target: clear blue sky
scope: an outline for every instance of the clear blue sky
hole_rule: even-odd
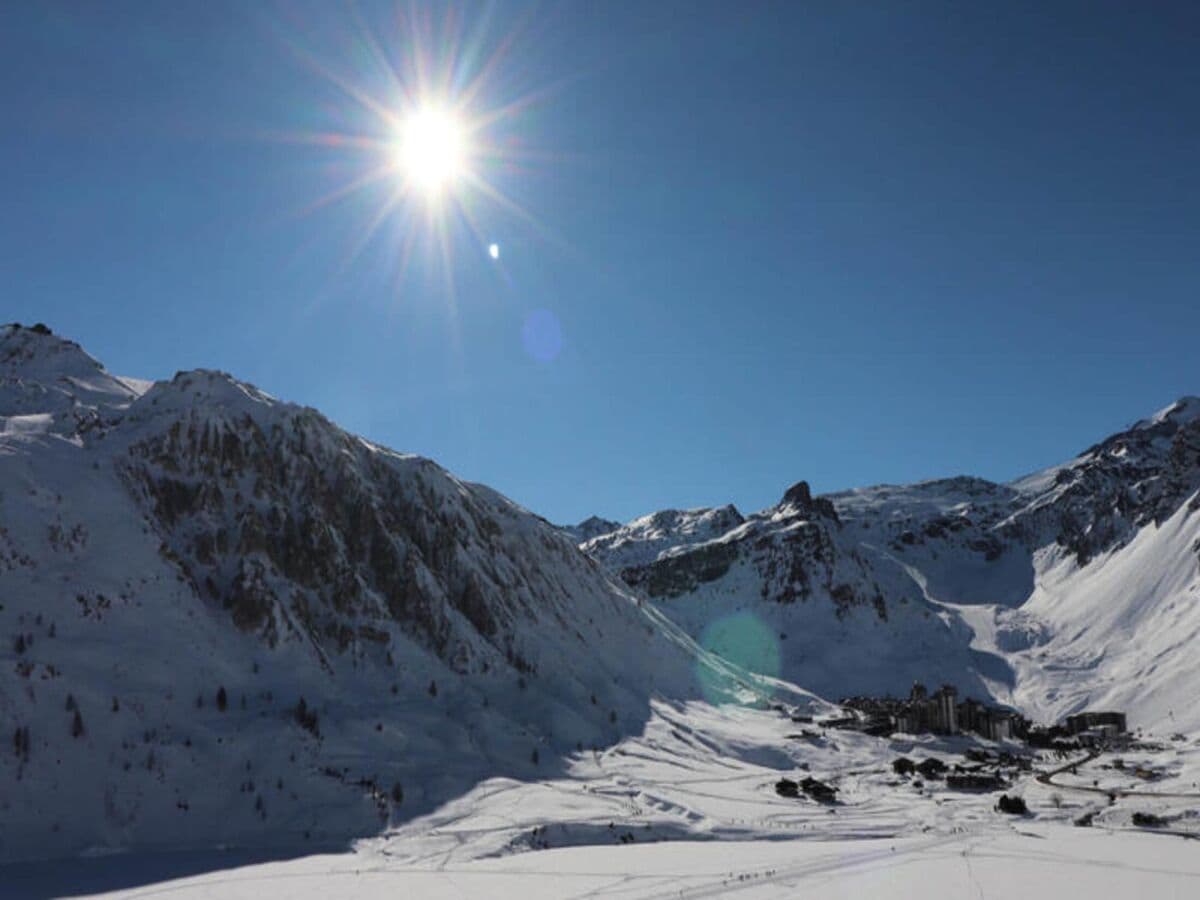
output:
[[[427,455],[557,521],[596,513],[621,519],[662,507],[733,502],[757,510],[802,477],[819,490],[966,473],[1003,480],[1063,459],[1200,384],[1200,6],[1132,3],[644,3],[460,4],[458,25],[417,32],[399,25],[389,5],[14,2],[0,8],[0,320],[44,321],[123,374],[164,378],[185,367],[220,367],[390,446]],[[510,37],[512,48],[489,72],[477,103],[491,108],[536,95],[489,127],[519,160],[486,161],[488,180],[529,213],[533,222],[482,196],[463,197],[480,232],[447,219],[453,291],[425,233],[406,267],[398,259],[409,220],[388,220],[356,257],[351,250],[384,195],[373,187],[307,213],[303,209],[355,176],[363,151],[284,140],[297,132],[360,133],[372,117],[329,77],[384,99],[393,81],[380,58],[402,69],[417,42],[426,55],[452,55],[467,78]]]

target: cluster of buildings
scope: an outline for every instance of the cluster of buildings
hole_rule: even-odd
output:
[[[1108,744],[1127,732],[1127,723],[1125,714],[1120,712],[1093,711],[1080,713],[1068,716],[1065,721],[1065,731],[1082,745],[1089,746]]]
[[[1041,746],[1073,745],[1082,746],[1110,744],[1127,731],[1126,715],[1120,712],[1084,712],[1069,716],[1063,724],[1049,727],[1033,727],[1029,721],[1011,710],[993,707],[971,698],[959,701],[955,686],[945,685],[931,694],[922,683],[914,683],[907,699],[866,697],[854,697],[843,700],[841,705],[856,712],[859,718],[847,721],[843,727],[859,728],[871,734],[884,735],[899,732],[912,734],[927,733],[953,734],[971,732],[992,740],[1016,738]]]
[[[949,734],[969,731],[994,740],[1024,737],[1028,732],[1030,723],[1012,711],[988,706],[970,697],[959,702],[955,686],[945,685],[930,695],[924,684],[915,683],[907,699],[859,697],[845,699],[841,704],[867,716],[865,729],[871,733],[888,734],[893,732],[916,733],[931,732]]]

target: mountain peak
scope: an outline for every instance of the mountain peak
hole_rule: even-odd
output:
[[[562,530],[571,536],[576,543],[583,543],[601,535],[610,533],[620,528],[622,523],[593,515],[572,526],[563,526]]]
[[[103,372],[103,366],[83,350],[78,343],[56,336],[46,325],[39,323],[27,328],[17,322],[0,327],[0,376],[41,381],[69,377],[88,376]]]
[[[803,480],[794,484],[786,490],[779,504],[780,507],[790,506],[803,513],[820,515],[838,521],[838,515],[831,501],[825,498],[813,498],[809,484]]]
[[[1167,422],[1171,422],[1177,425],[1186,425],[1200,418],[1200,397],[1189,395],[1185,395],[1169,406],[1161,410],[1151,417],[1138,423],[1135,427],[1139,429],[1151,427]]]
[[[179,371],[170,381],[158,381],[143,394],[136,408],[139,414],[146,415],[152,409],[156,412],[167,410],[198,409],[205,407],[246,412],[278,406],[291,407],[249,383],[241,381],[223,371],[207,369]]]
[[[42,323],[29,327],[14,323],[0,326],[0,419],[21,418],[23,422],[18,430],[26,432],[49,429],[71,434],[85,422],[91,422],[103,411],[107,414],[125,408],[148,388],[148,383],[112,375],[77,343],[58,336]],[[32,427],[35,420],[39,423],[37,428]]]

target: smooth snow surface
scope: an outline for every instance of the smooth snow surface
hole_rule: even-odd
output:
[[[1082,829],[1033,826],[984,838],[962,835],[868,841],[814,841],[801,844],[763,841],[718,846],[686,842],[637,847],[565,849],[436,869],[405,868],[369,850],[347,855],[328,855],[228,869],[126,891],[78,894],[97,897],[254,900],[266,897],[318,900],[335,897],[359,900],[501,898],[540,900],[583,898],[782,898],[908,900],[974,900],[978,898],[1021,898],[1025,900],[1061,900],[1065,897],[1087,897],[1096,900],[1142,897],[1157,900],[1192,900],[1200,889],[1200,856],[1193,842],[1133,834],[1115,836]]]

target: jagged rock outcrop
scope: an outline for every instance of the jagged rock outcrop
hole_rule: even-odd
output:
[[[813,498],[810,487],[806,481],[800,481],[788,488],[779,504],[780,508],[791,507],[801,515],[830,519],[836,522],[839,521],[836,509],[832,502],[825,498]]]

